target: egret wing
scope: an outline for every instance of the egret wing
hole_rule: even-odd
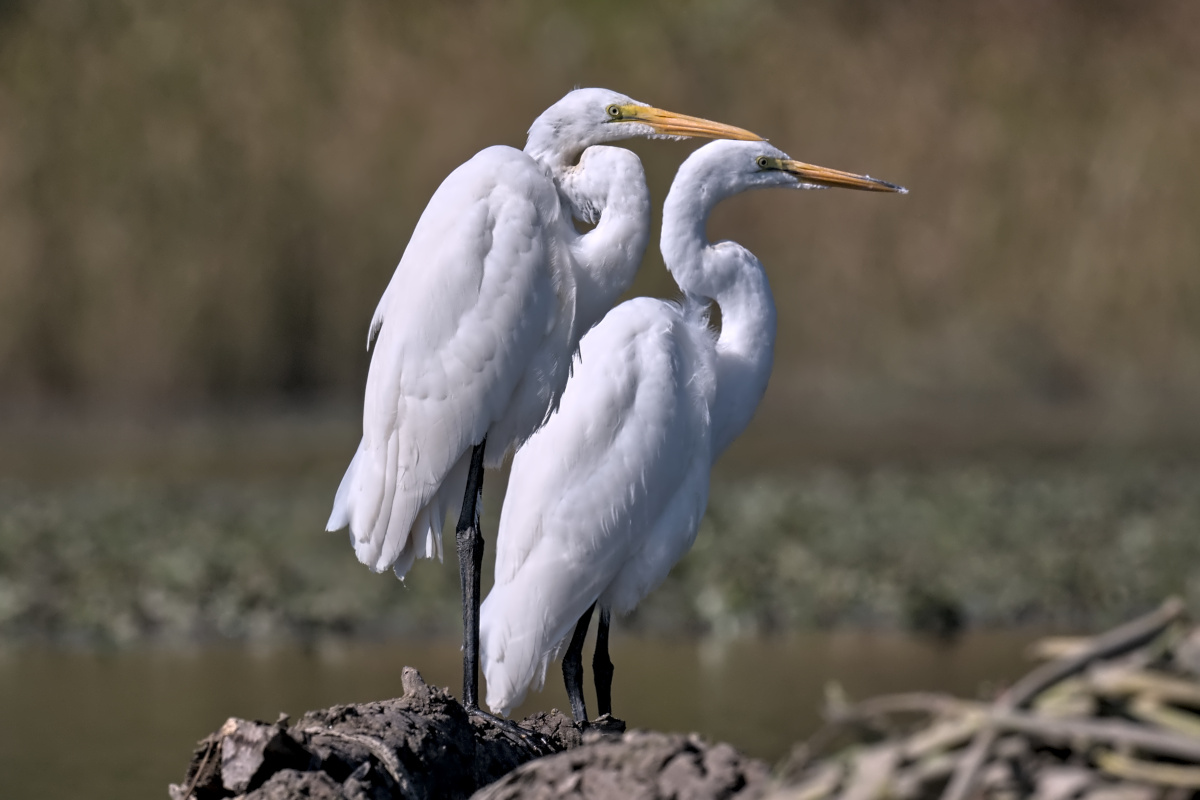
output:
[[[613,309],[580,343],[580,361],[563,395],[558,412],[516,453],[497,537],[496,584],[481,611],[481,646],[490,707],[504,711],[516,704],[544,666],[553,648],[568,634],[580,616],[641,550],[682,489],[689,496],[698,461],[708,464],[708,408],[712,395],[711,371],[677,305],[641,297]]]
[[[379,571],[391,566],[407,542],[414,520],[464,453],[484,438],[491,423],[504,414],[514,389],[567,304],[553,263],[560,208],[551,182],[527,156],[510,148],[488,148],[449,175],[428,204],[375,314],[372,328],[377,331],[365,395],[362,443],[339,492],[331,525],[344,519],[349,523],[359,559]]]

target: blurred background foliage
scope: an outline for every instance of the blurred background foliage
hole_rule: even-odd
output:
[[[801,197],[761,193],[726,204],[713,222],[714,235],[738,236],[768,264],[781,306],[779,362],[766,415],[837,422],[849,413],[884,428],[919,421],[945,437],[1120,439],[1192,435],[1200,384],[1200,156],[1200,10],[1191,2],[917,3],[824,2],[516,3],[214,2],[163,5],[142,0],[9,2],[0,17],[0,395],[6,403],[145,409],[320,400],[357,401],[364,376],[366,323],[423,205],[446,172],[493,142],[521,145],[528,122],[574,84],[610,86],[652,103],[748,126],[805,160],[876,174],[911,186],[904,200],[830,192]],[[640,143],[657,199],[690,145]],[[637,292],[670,293],[669,281],[653,251]]]
[[[258,630],[454,628],[452,569],[418,568],[407,589],[360,569],[341,538],[322,535],[323,514],[356,439],[368,320],[426,200],[447,172],[485,145],[521,145],[531,119],[574,85],[605,85],[654,104],[751,128],[802,160],[878,175],[910,187],[907,198],[840,193],[755,193],[723,204],[709,225],[712,236],[738,238],[766,263],[781,311],[775,375],[757,420],[729,457],[697,548],[636,624],[722,631],[852,623],[922,627],[1110,618],[1189,586],[1200,474],[1191,464],[1200,434],[1200,6],[1188,0],[869,3],[864,0],[442,3],[6,0],[0,1],[0,475],[0,630],[125,640],[151,634],[252,636]],[[658,202],[691,144],[636,142]],[[671,295],[672,285],[653,246],[633,293]],[[1132,580],[1122,547],[1149,554]],[[140,477],[123,483],[130,451]],[[1021,461],[1050,453],[1070,463]]]

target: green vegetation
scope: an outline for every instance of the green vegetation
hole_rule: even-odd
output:
[[[1172,592],[1200,601],[1200,469],[1195,465],[1121,461],[1110,463],[1061,462],[870,469],[855,473],[829,469],[788,481],[777,478],[717,489],[694,549],[647,612],[676,596],[691,603],[697,623],[718,630],[745,631],[850,625],[912,628],[937,633],[952,632],[958,623],[979,626],[1046,625],[1075,629],[1111,625],[1152,606]]]
[[[0,632],[6,637],[122,643],[143,639],[184,640],[218,638],[245,639],[341,632],[368,633],[383,626],[406,633],[449,630],[457,612],[457,569],[420,569],[405,585],[389,575],[374,575],[356,561],[344,533],[332,534],[322,531],[328,505],[327,486],[162,485],[143,480],[121,483],[95,482],[64,489],[31,490],[10,484],[2,487],[0,520]]]
[[[655,632],[728,634],[842,626],[952,630],[957,622],[972,626],[1047,625],[1091,629],[1128,617],[1174,592],[1200,601],[1200,465],[1126,462],[1049,462],[928,468],[822,469],[797,475],[718,484],[694,550],[623,627]],[[120,644],[143,640],[247,639],[335,634],[452,634],[459,628],[457,570],[450,564],[418,563],[405,584],[357,564],[343,535],[322,532],[331,488],[323,482],[167,485],[143,479],[122,484],[93,482],[62,490],[0,485],[0,641],[39,640]]]

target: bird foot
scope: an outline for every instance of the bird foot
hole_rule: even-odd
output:
[[[626,731],[626,723],[610,714],[605,714],[583,725],[585,743],[612,738],[618,738]]]
[[[543,734],[529,730],[512,721],[499,717],[475,707],[467,709],[468,715],[486,724],[497,728],[507,736],[544,750],[548,753],[553,752],[555,749]]]

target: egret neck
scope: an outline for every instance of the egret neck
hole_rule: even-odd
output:
[[[622,147],[594,146],[584,151],[578,165],[567,168],[555,176],[566,211],[579,220],[595,225],[594,229],[570,239],[570,250],[577,269],[577,329],[581,335],[601,319],[632,283],[648,243],[650,231],[651,202],[642,165],[638,157]]]
[[[699,170],[674,183],[664,204],[661,246],[665,264],[685,295],[685,305],[690,314],[703,314],[709,301],[715,301],[721,311],[721,330],[716,343],[717,392],[714,406],[711,410],[713,455],[714,459],[746,428],[766,390],[772,366],[776,328],[776,309],[767,276],[760,261],[745,248],[733,241],[707,242],[706,223],[715,204],[743,189],[722,181],[707,180]]]

